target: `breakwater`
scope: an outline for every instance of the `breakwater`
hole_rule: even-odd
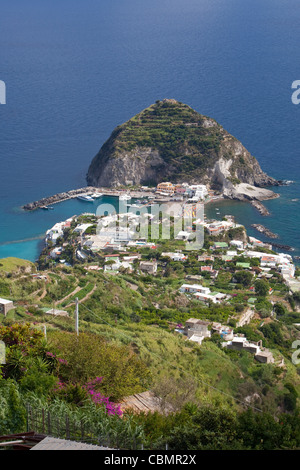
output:
[[[26,211],[32,211],[43,207],[52,205],[61,202],[77,197],[80,195],[91,195],[93,192],[100,191],[96,188],[90,187],[82,188],[56,194],[55,195],[43,198],[37,201],[32,202],[22,206],[22,209]]]
[[[256,200],[252,200],[251,202],[252,206],[256,208],[259,212],[261,215],[266,216],[270,216],[270,212],[268,210],[261,202]]]
[[[252,224],[250,225],[258,231],[258,232],[262,233],[266,236],[273,239],[279,238],[279,236],[271,231],[267,228],[264,226],[260,224]]]
[[[85,196],[87,195],[92,196],[96,193],[105,196],[113,196],[118,197],[125,193],[130,193],[131,198],[146,198],[153,193],[139,190],[130,190],[132,191],[110,189],[106,188],[100,188],[88,186],[88,187],[81,188],[60,193],[47,197],[41,199],[24,205],[22,208],[25,211],[32,211],[46,207],[75,198],[79,196]]]

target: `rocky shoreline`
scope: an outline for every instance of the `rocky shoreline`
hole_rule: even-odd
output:
[[[26,211],[33,211],[38,209],[45,208],[64,201],[75,198],[81,195],[92,195],[99,192],[105,196],[115,196],[117,197],[121,195],[125,192],[130,192],[132,198],[144,198],[150,195],[154,198],[154,202],[162,203],[163,202],[173,202],[170,198],[160,197],[153,192],[138,190],[131,190],[108,188],[102,188],[91,186],[81,188],[59,193],[26,204],[21,208]],[[260,214],[266,216],[271,214],[262,203],[262,202],[256,199],[251,200],[247,199],[260,213]],[[213,199],[222,199],[243,200],[233,196],[229,197],[228,195],[223,194],[218,197]],[[278,197],[273,192],[272,197],[265,198],[268,199]]]

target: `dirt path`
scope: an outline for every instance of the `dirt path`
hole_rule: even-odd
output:
[[[93,294],[97,287],[97,285],[94,285],[93,289],[86,295],[83,299],[79,300],[79,304],[83,303],[85,301]],[[65,307],[66,308],[68,308],[76,304],[74,303],[76,302],[72,302]]]
[[[239,327],[245,326],[244,325],[249,323],[254,315],[255,315],[255,311],[251,309],[247,309],[247,310],[240,318],[237,324],[238,328]]]
[[[74,290],[75,291],[73,291],[62,299],[56,302],[57,304],[61,304],[62,303],[70,297],[74,295],[81,290],[81,287],[77,286]]]

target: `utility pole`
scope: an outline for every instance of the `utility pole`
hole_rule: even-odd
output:
[[[75,331],[78,337],[79,333],[79,305],[78,298],[76,298],[75,301]]]

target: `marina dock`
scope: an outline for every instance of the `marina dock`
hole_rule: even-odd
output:
[[[134,190],[130,191],[105,188],[85,187],[60,193],[47,197],[41,199],[37,201],[32,202],[22,206],[22,209],[26,211],[33,211],[33,210],[49,208],[55,204],[79,197],[80,196],[91,196],[95,193],[100,193],[104,196],[118,197],[126,193],[130,193],[131,198],[146,198],[150,195],[153,195],[153,193],[149,191],[142,191]]]

